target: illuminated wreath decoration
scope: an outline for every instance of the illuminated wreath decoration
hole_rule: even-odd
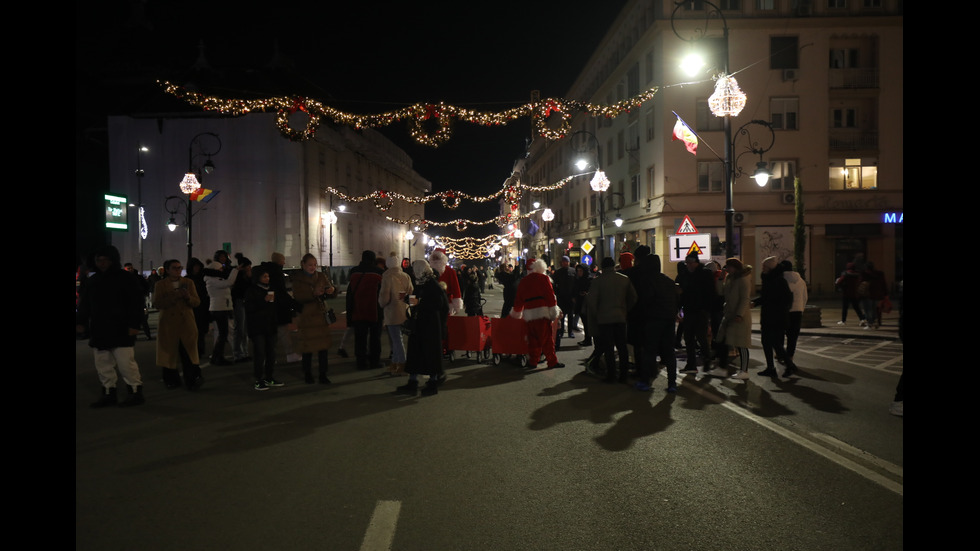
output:
[[[545,139],[556,140],[564,138],[570,130],[570,121],[571,115],[563,109],[563,105],[555,100],[548,100],[539,106],[534,115],[535,125],[539,134]],[[547,124],[549,118],[552,114],[556,114],[560,116],[562,122],[558,129],[554,130],[548,128]]]
[[[304,141],[313,138],[320,123],[320,115],[307,108],[307,100],[301,97],[293,98],[293,102],[291,106],[287,108],[281,108],[277,110],[277,126],[280,132],[286,137],[292,141]],[[303,130],[295,130],[289,124],[289,116],[296,113],[297,111],[301,111],[306,114],[308,118],[306,126]]]
[[[460,202],[460,197],[450,190],[441,196],[441,200],[444,207],[450,209],[455,209],[459,206]]]
[[[393,205],[393,200],[385,190],[379,190],[373,197],[375,206],[378,210],[382,211],[386,211],[390,209]]]
[[[450,126],[451,118],[443,114],[442,105],[425,104],[424,109],[416,109],[410,130],[412,138],[421,144],[436,147],[449,140],[451,135],[451,130]],[[435,118],[439,124],[439,128],[435,133],[431,134],[427,133],[423,127],[423,122]]]
[[[516,205],[520,202],[522,194],[522,187],[509,186],[505,191],[504,198],[505,202],[511,205]]]

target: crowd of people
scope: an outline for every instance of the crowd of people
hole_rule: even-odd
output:
[[[723,267],[690,254],[678,267],[675,278],[664,273],[660,257],[643,245],[621,255],[618,264],[610,257],[602,258],[599,271],[562,257],[556,267],[534,258],[518,265],[502,263],[491,276],[484,265],[451,267],[445,251],[434,250],[425,261],[363,251],[360,263],[350,270],[345,306],[347,328],[337,353],[346,358],[345,344],[352,335],[357,370],[381,369],[382,335],[390,345],[389,376],[408,375],[408,382],[394,389],[398,395],[435,395],[446,376],[442,364],[447,352],[447,319],[452,315],[484,316],[482,293],[495,280],[502,290],[503,306],[499,316],[523,319],[527,326],[529,367],[545,361],[549,368],[561,368],[552,326],[559,319],[558,337],[583,334],[578,346],[595,346],[585,368],[609,382],[631,383],[637,390],[650,391],[660,363],[667,368],[667,392],[676,392],[678,372],[748,380],[753,306],[760,307],[761,339],[766,365],[759,375],[777,378],[776,362],[784,364],[783,378],[797,373],[794,356],[807,296],[806,284],[789,262],[770,257],[761,262],[761,290],[756,296],[752,267],[730,257]],[[278,351],[299,358],[305,383],[331,384],[327,375],[333,323],[338,319],[328,302],[341,291],[310,253],[287,281],[284,256],[278,252],[255,268],[246,256],[219,250],[205,263],[194,257],[185,268],[178,259],[167,260],[148,280],[120,261],[117,249],[106,245],[92,255],[93,273],[82,286],[77,311],[77,331],[89,334],[104,392],[92,406],[143,404],[141,376],[131,350],[140,332],[152,339],[146,313],[148,304],[160,311],[155,360],[166,388],[199,389],[204,383],[203,358],[212,366],[252,361],[255,391],[284,385],[274,376]],[[837,281],[844,294],[841,324],[852,307],[865,327],[880,323],[882,299],[888,300],[883,277],[868,261],[859,272],[852,263]],[[121,403],[116,397],[117,369],[129,389],[129,397]],[[678,369],[675,349],[685,350],[686,365]],[[209,358],[206,354],[206,334],[215,338]],[[428,377],[424,387],[419,387],[419,374]],[[313,355],[317,357],[317,374],[313,374]]]

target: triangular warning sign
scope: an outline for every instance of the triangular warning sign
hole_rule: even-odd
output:
[[[703,254],[703,252],[699,245],[695,242],[694,241],[688,251],[686,256],[692,254],[696,254],[699,256]]]
[[[688,215],[685,216],[676,233],[678,235],[696,234],[699,233]]]

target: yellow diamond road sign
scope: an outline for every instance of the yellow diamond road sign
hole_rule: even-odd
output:
[[[581,249],[587,254],[590,254],[591,252],[595,247],[587,240],[582,243]]]

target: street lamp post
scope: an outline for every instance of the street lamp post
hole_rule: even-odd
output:
[[[725,211],[726,251],[726,257],[734,257],[734,215],[733,198],[734,176],[731,162],[733,155],[731,124],[731,113],[725,110],[724,117],[724,134],[725,142],[724,163],[726,179],[725,197],[726,201]],[[716,16],[721,19],[723,30],[723,44],[721,73],[726,79],[729,75],[729,27],[720,7],[706,0],[702,0],[703,4],[710,7],[705,13],[704,27],[695,30],[695,36],[688,38],[683,37],[677,30],[674,24],[676,14],[683,6],[691,4],[690,0],[680,0],[675,3],[675,7],[671,15],[671,25],[675,35],[683,41],[691,43],[701,40],[706,32],[709,19]]]
[[[333,228],[338,220],[333,204],[334,194],[330,192],[329,209],[326,218],[329,228],[329,242],[328,265],[330,269],[332,278],[333,258]],[[335,186],[338,190],[342,189],[345,195],[349,195],[349,190],[345,186],[340,185]],[[342,213],[346,210],[346,204],[340,204],[338,208]]]
[[[595,168],[594,176],[590,182],[590,187],[598,194],[599,210],[599,218],[598,223],[600,235],[599,246],[599,259],[603,258],[605,254],[605,239],[603,223],[604,219],[604,202],[603,193],[609,188],[610,182],[600,167],[601,159],[601,147],[598,139],[592,132],[582,130],[572,134],[573,145],[575,141],[574,137],[580,134],[585,136],[594,142],[596,151]],[[577,169],[584,170],[588,165],[584,159],[579,159],[576,163]],[[576,148],[578,152],[583,153],[590,149],[587,145],[583,145]]]
[[[188,146],[188,170],[180,184],[181,191],[187,195],[186,206],[187,262],[188,266],[193,255],[192,210],[192,193],[201,188],[204,174],[212,174],[214,167],[211,157],[219,153],[223,144],[217,134],[210,132],[203,132],[194,136]],[[200,179],[194,174],[193,160],[197,156],[207,156],[207,161],[203,164],[200,174]],[[199,139],[204,136],[211,136],[217,143],[217,149],[213,151],[204,148]],[[195,143],[197,143],[200,151],[197,155],[193,152]]]

